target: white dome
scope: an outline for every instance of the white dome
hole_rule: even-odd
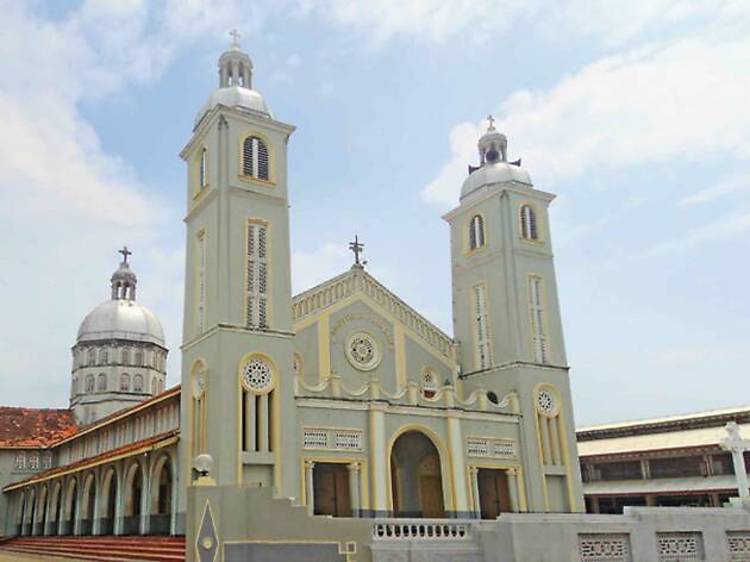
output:
[[[524,168],[503,161],[499,161],[494,163],[487,163],[474,171],[469,176],[464,182],[461,192],[462,199],[477,190],[486,185],[510,182],[514,181],[532,186],[532,182],[528,173]]]
[[[260,113],[267,117],[273,118],[273,114],[260,93],[255,90],[236,85],[219,88],[210,95],[206,103],[196,116],[194,126],[197,126],[205,114],[215,107],[219,105],[231,108],[236,108]]]
[[[92,310],[84,319],[79,329],[77,338],[78,342],[99,340],[118,339],[152,343],[165,347],[165,341],[162,327],[158,317],[147,308],[132,300],[119,299],[105,301]]]

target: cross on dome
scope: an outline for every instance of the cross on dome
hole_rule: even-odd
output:
[[[232,41],[230,46],[233,48],[239,49],[240,47],[239,43],[239,39],[241,36],[239,32],[238,32],[236,28],[233,28],[228,34],[232,37]]]
[[[128,258],[131,254],[132,256],[132,251],[129,250],[127,246],[123,246],[125,247],[117,252],[123,255],[123,262],[124,264],[128,264]]]
[[[495,119],[492,114],[488,114],[487,118],[488,124],[488,131],[494,131],[495,129],[494,125],[495,121]]]

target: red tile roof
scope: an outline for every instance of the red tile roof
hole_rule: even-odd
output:
[[[73,411],[68,409],[38,409],[15,407],[0,407],[0,448],[46,448],[58,440],[75,434],[78,429]]]

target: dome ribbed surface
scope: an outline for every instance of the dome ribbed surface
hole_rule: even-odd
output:
[[[147,308],[132,300],[110,300],[102,303],[92,310],[84,319],[79,329],[77,338],[77,342],[116,339],[154,343],[164,347],[165,343],[163,329],[157,316]]]

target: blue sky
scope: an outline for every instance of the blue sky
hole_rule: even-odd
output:
[[[161,315],[171,351],[168,383],[178,383],[183,269],[185,169],[177,154],[190,136],[194,116],[216,84],[215,60],[228,43],[228,30],[236,26],[255,65],[254,82],[280,119],[298,126],[290,144],[293,281],[297,291],[345,270],[351,261],[345,245],[357,232],[366,243],[371,272],[450,334],[449,230],[439,216],[455,204],[467,164],[476,162],[475,144],[486,113],[496,114],[498,128],[508,135],[510,158],[522,157],[537,188],[558,194],[552,210],[552,235],[578,425],[750,403],[744,391],[748,368],[750,301],[747,290],[750,220],[750,5],[739,1],[563,2],[478,0],[348,1],[333,0],[109,2],[0,2],[0,235],[0,289],[5,321],[0,324],[0,398],[6,405],[65,406],[68,395],[71,347],[82,316],[108,295],[108,277],[117,265],[116,248],[128,243],[140,281],[139,300]]]

